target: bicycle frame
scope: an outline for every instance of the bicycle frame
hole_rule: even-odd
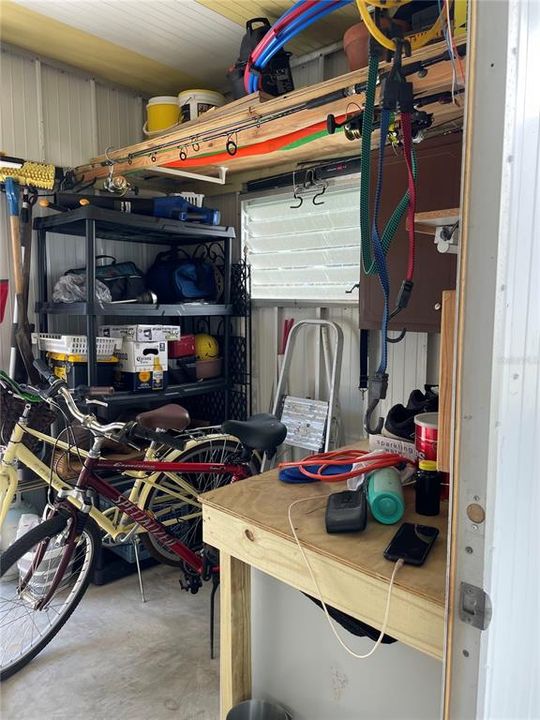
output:
[[[227,473],[232,475],[231,482],[247,477],[249,473],[245,465],[210,463],[184,463],[174,462],[175,458],[196,444],[196,440],[187,442],[184,450],[171,449],[163,460],[154,460],[152,447],[147,451],[144,461],[112,461],[93,458],[93,470],[114,470],[135,480],[128,497],[98,477],[92,476],[99,487],[94,488],[112,503],[113,507],[102,511],[93,506],[89,514],[106,535],[114,541],[134,531],[139,532],[150,531],[147,526],[138,519],[148,514],[142,509],[149,494],[156,485],[156,480],[164,473],[178,485],[178,491],[168,490],[170,495],[185,503],[192,504],[199,510],[199,506],[193,500],[194,488],[179,474],[192,472]],[[35,437],[58,449],[84,458],[87,465],[90,460],[88,451],[76,450],[66,443],[28,427],[24,415],[13,431],[0,464],[0,529],[18,487],[17,466],[18,462],[30,469],[48,486],[58,492],[71,490],[73,486],[64,481],[21,442],[26,433]],[[69,496],[69,501],[79,510],[83,505],[79,497]],[[194,515],[183,516],[187,522]],[[158,523],[162,528],[167,527],[162,523]],[[126,512],[129,503],[130,513]]]

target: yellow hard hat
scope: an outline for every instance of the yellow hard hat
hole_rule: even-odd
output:
[[[219,345],[215,337],[205,333],[195,334],[195,346],[196,356],[198,360],[206,360],[219,357]]]

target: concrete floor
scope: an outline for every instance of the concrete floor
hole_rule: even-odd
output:
[[[136,575],[99,587],[91,586],[73,615],[48,646],[31,663],[1,686],[0,713],[3,720],[204,720],[218,720],[219,660],[209,660],[209,583],[195,596],[182,591],[178,583],[179,573],[172,568],[157,565],[143,573],[147,603],[141,603]],[[216,655],[219,632],[216,622]]]

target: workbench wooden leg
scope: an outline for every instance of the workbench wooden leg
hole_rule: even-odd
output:
[[[228,712],[235,704],[251,697],[251,613],[250,566],[220,550],[220,692],[221,720],[225,720]]]

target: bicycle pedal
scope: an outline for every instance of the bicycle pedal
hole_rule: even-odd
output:
[[[184,577],[179,579],[179,583],[182,590],[188,591],[193,594],[197,593],[202,585],[202,581],[199,575],[189,575],[185,574]]]

